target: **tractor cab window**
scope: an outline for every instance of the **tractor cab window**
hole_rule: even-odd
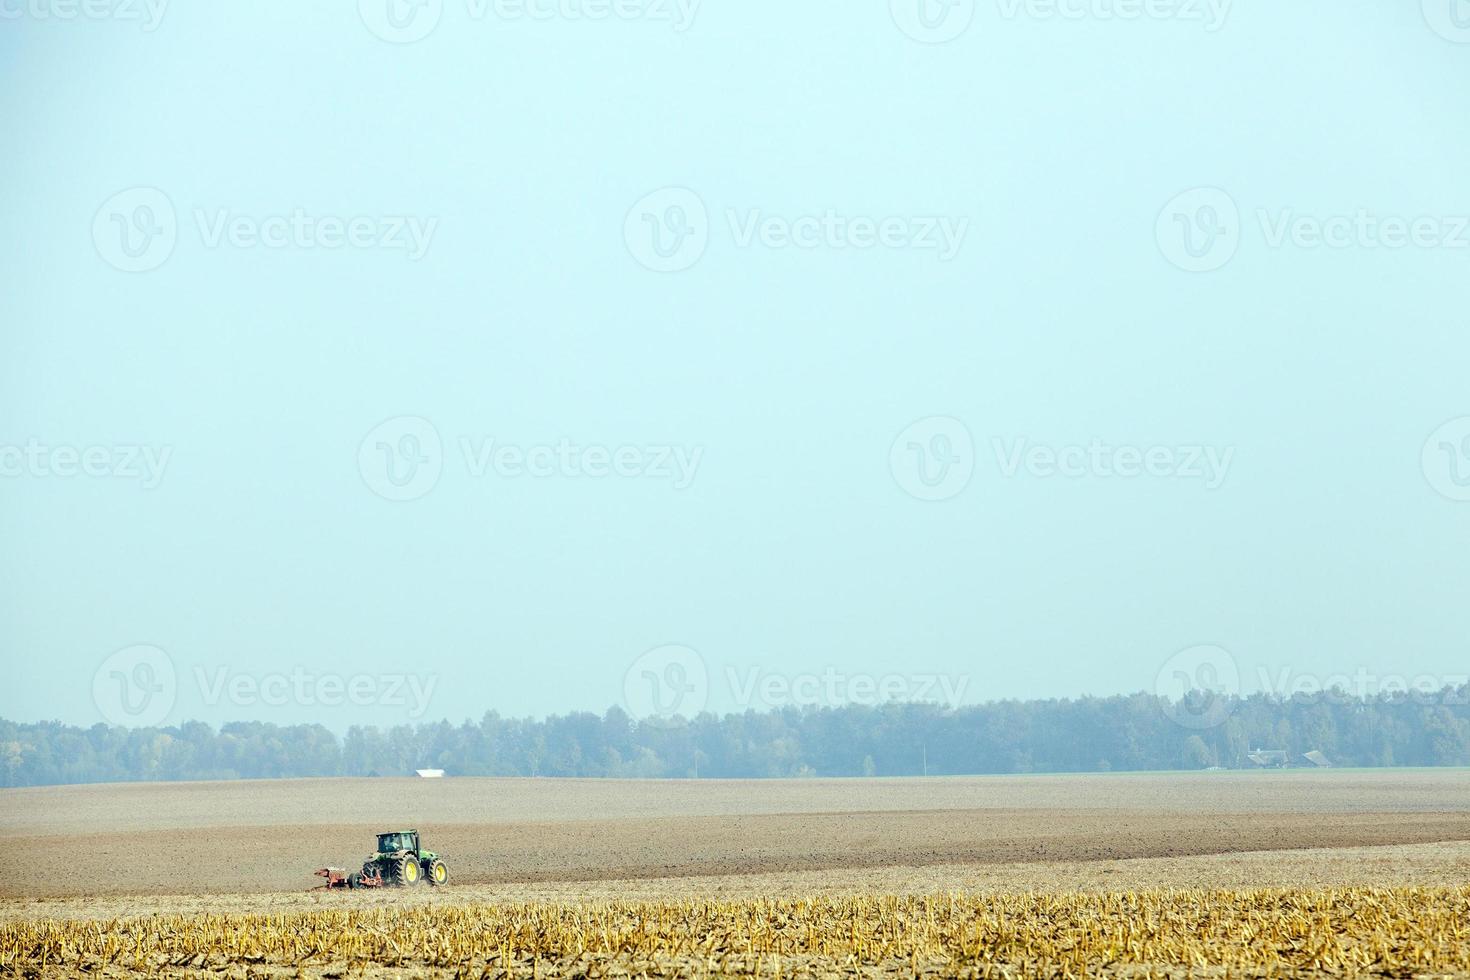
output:
[[[402,842],[399,834],[389,834],[381,835],[379,839],[379,851],[385,853],[404,849],[404,845]]]

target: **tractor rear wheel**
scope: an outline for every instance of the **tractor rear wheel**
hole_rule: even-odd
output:
[[[397,860],[392,870],[392,880],[394,884],[402,886],[412,886],[418,884],[422,877],[422,871],[418,862],[412,855],[407,855]]]
[[[435,887],[447,884],[448,880],[448,872],[447,867],[442,859],[437,859],[430,863],[427,869],[427,879],[430,885]]]

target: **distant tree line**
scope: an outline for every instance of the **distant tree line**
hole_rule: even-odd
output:
[[[918,703],[833,707],[795,707],[666,721],[636,721],[620,708],[537,719],[505,718],[491,711],[479,721],[376,727],[353,726],[342,739],[321,725],[282,725],[237,721],[217,730],[199,721],[161,728],[77,727],[54,722],[22,724],[0,720],[0,785],[15,786],[89,782],[338,776],[407,775],[417,768],[442,768],[451,775],[643,778],[869,776],[1246,768],[1253,749],[1285,750],[1293,760],[1315,749],[1337,766],[1470,766],[1470,690],[1469,686],[1440,691],[1383,694],[1364,699],[1326,693],[1285,698],[1262,695],[1182,705],[1148,694],[1071,700],[1005,701],[954,708]]]

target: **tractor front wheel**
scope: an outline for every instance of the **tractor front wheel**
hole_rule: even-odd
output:
[[[430,885],[435,887],[447,884],[448,880],[448,872],[447,867],[442,859],[436,859],[427,866],[426,873],[427,879]]]

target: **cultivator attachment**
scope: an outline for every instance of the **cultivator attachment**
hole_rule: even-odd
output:
[[[326,879],[324,884],[317,886],[313,890],[372,888],[383,887],[384,883],[380,873],[375,871],[371,874],[356,872],[349,872],[344,868],[326,867],[316,870],[315,875]]]

